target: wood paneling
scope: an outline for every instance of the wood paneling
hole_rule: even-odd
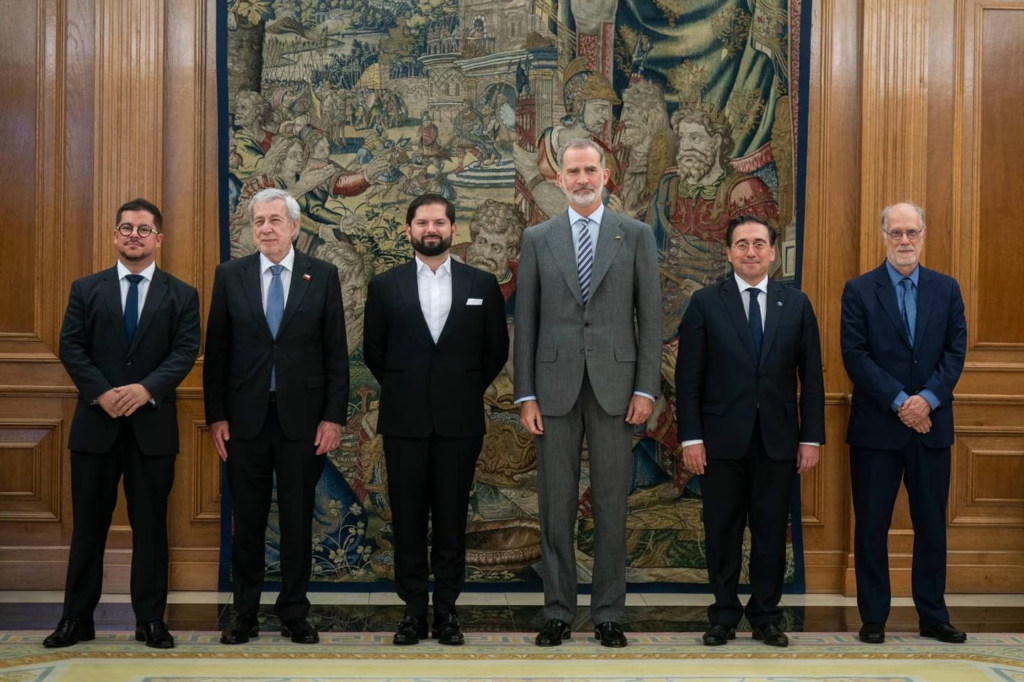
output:
[[[950,591],[1024,591],[1024,432],[1024,319],[1010,302],[1024,287],[1024,260],[1015,219],[1024,212],[1024,4],[1021,0],[818,0],[813,4],[805,224],[802,284],[813,302],[822,332],[826,390],[826,438],[819,467],[801,479],[807,585],[813,592],[854,592],[848,448],[844,445],[850,389],[839,352],[840,294],[845,283],[884,258],[877,216],[884,205],[905,199],[924,204],[928,220],[925,264],[958,277],[965,294],[970,339],[965,372],[956,392],[957,431],[948,522]],[[217,226],[216,14],[219,4],[197,0],[0,0],[0,60],[4,69],[5,101],[0,117],[6,137],[0,181],[8,189],[8,218],[0,232],[0,588],[62,588],[72,524],[66,439],[76,395],[55,354],[70,281],[113,263],[112,215],[118,204],[139,194],[156,201],[164,211],[166,239],[160,255],[161,266],[199,288],[205,314],[218,255]],[[171,587],[178,589],[215,589],[219,546],[220,468],[203,424],[201,360],[179,391],[180,452],[170,503]],[[900,498],[890,539],[894,590],[908,595],[913,535],[905,501]],[[108,545],[106,587],[126,591],[131,544],[122,499]]]

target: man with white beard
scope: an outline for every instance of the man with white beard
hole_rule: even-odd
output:
[[[622,183],[620,191],[609,198],[608,206],[614,211],[638,218],[649,203],[658,180],[665,168],[672,165],[674,141],[662,90],[658,85],[645,80],[638,80],[627,87],[622,96],[623,106],[616,139],[613,145],[622,173]]]

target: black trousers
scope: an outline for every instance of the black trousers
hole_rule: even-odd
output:
[[[710,623],[736,627],[745,611],[751,625],[758,627],[780,623],[782,611],[779,606],[786,565],[785,545],[792,489],[796,476],[796,460],[772,460],[765,454],[759,421],[755,425],[747,451],[742,459],[709,459],[701,480],[708,574],[716,601],[707,609]],[[751,553],[749,571],[751,595],[744,610],[737,595],[741,566],[744,529],[748,522],[751,530]]]
[[[483,440],[482,436],[467,438],[444,438],[433,434],[427,438],[415,439],[384,436],[384,447],[395,541],[395,575],[397,594],[406,604],[406,615],[426,617],[428,601],[428,581],[431,567],[435,578],[434,601],[434,617],[455,612],[455,603],[465,584],[466,528],[469,496]],[[432,547],[428,566],[428,517],[431,521]]]
[[[163,619],[167,601],[168,573],[167,525],[166,521],[167,501],[174,479],[174,456],[151,457],[143,455],[138,446],[131,419],[121,419],[119,434],[112,450],[106,453],[71,452],[71,473],[73,527],[62,617],[85,622],[93,622],[93,613],[102,593],[103,563],[106,541],[117,499],[118,484],[122,476],[132,534],[132,557],[130,587],[132,604],[136,619],[140,623]]]
[[[903,450],[874,450],[851,448],[850,464],[855,520],[854,550],[859,612],[863,622],[885,623],[889,614],[891,598],[888,557],[888,533],[901,481],[906,486],[914,534],[912,569],[912,593],[921,626],[950,622],[944,598],[946,575],[946,513],[950,484],[951,448],[931,449],[923,446],[915,434]]]
[[[271,402],[262,429],[255,438],[246,440],[233,438],[227,441],[227,475],[231,488],[234,529],[232,548],[233,587],[236,613],[240,615],[257,615],[265,574],[265,536],[276,474],[280,530],[281,590],[274,609],[281,620],[306,617],[310,604],[307,595],[312,559],[312,521],[316,487],[324,467],[325,457],[315,455],[315,432],[304,440],[294,441],[286,438],[279,424],[276,404]]]

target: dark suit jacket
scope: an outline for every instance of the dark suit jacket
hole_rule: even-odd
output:
[[[443,437],[466,437],[482,435],[486,431],[482,395],[508,359],[509,341],[502,294],[495,276],[452,259],[451,263],[452,285],[451,311],[435,345],[420,306],[415,259],[372,278],[369,286],[364,323],[364,355],[366,363],[382,388],[377,429],[380,434],[409,438],[423,438],[434,432]],[[466,305],[470,298],[482,300],[480,305]]]
[[[758,412],[765,451],[772,460],[787,460],[796,458],[799,441],[824,443],[824,392],[819,331],[812,307],[805,293],[769,279],[761,357],[755,358],[751,333],[737,282],[731,274],[725,281],[694,293],[679,328],[679,349],[676,370],[678,441],[703,439],[708,459],[739,459],[745,456]],[[799,376],[801,390],[798,409],[796,381]]]
[[[841,343],[843,361],[854,388],[846,442],[855,447],[874,449],[902,449],[909,441],[913,432],[901,422],[890,406],[901,390],[912,396],[924,389],[930,389],[942,403],[931,413],[932,429],[919,437],[928,448],[946,448],[953,444],[953,392],[964,366],[967,336],[962,295],[956,279],[920,266],[915,342],[912,347],[906,334],[895,293],[884,262],[880,267],[846,283],[842,298]]]
[[[296,250],[289,292],[277,338],[272,338],[262,303],[259,253],[221,264],[216,268],[205,346],[203,378],[207,424],[228,420],[231,436],[249,440],[261,431],[268,410],[271,369],[276,366],[277,412],[283,432],[291,440],[312,438],[320,421],[347,423],[349,388],[348,353],[338,268]]]
[[[149,391],[155,404],[145,404],[130,415],[140,450],[148,456],[174,455],[180,450],[175,398],[175,390],[193,367],[200,346],[199,296],[194,288],[159,269],[155,270],[132,343],[128,345],[117,270],[116,266],[73,282],[60,337],[60,358],[79,392],[68,445],[71,450],[104,454],[112,448],[119,432],[119,420],[112,418],[94,401],[113,387],[139,383]]]

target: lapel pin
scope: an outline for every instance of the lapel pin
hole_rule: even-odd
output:
[[[621,235],[616,235],[615,238],[617,240],[621,240]]]
[[[311,281],[311,276],[308,274],[303,274],[302,276],[303,280],[308,281],[306,282]]]
[[[777,306],[781,307],[782,305],[783,307],[783,302],[781,301],[777,301]]]

